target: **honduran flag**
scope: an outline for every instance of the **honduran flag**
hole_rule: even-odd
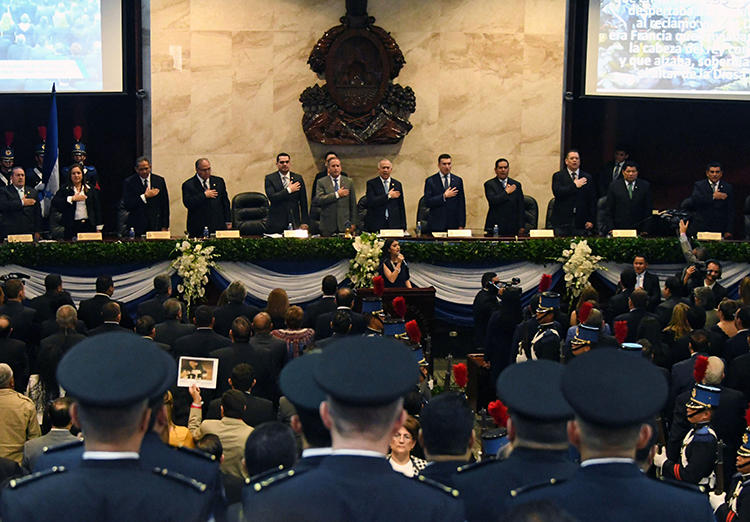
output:
[[[50,109],[47,128],[47,136],[45,148],[45,153],[43,165],[43,177],[44,189],[40,195],[41,201],[41,208],[43,216],[48,216],[52,198],[60,187],[58,137],[58,121],[55,84],[52,87]]]

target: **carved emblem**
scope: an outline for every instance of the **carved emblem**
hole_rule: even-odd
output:
[[[302,123],[305,134],[311,141],[327,144],[397,143],[413,128],[408,119],[417,106],[415,96],[411,87],[404,87],[392,82],[405,63],[404,57],[394,39],[383,29],[374,25],[375,19],[366,14],[366,0],[348,0],[347,15],[341,18],[342,24],[329,29],[316,44],[308,60],[311,69],[326,80],[326,84],[307,87],[300,97],[304,112]]]

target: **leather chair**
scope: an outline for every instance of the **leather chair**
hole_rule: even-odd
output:
[[[60,240],[64,239],[65,231],[64,226],[62,220],[62,213],[53,206],[50,206],[49,219],[49,235],[50,239],[55,240]]]
[[[120,200],[117,210],[117,214],[116,233],[118,238],[127,237],[129,232],[129,228],[127,224],[129,216],[129,211],[125,208],[123,200]]]
[[[524,195],[524,227],[527,231],[529,230],[538,228],[538,212],[539,214],[538,205],[536,199],[528,195]]]
[[[316,235],[320,233],[320,227],[319,229],[320,222],[320,218],[321,210],[319,206],[311,204],[309,211],[309,232],[311,236]]]
[[[609,231],[607,224],[607,196],[603,196],[598,198],[596,206],[596,225],[595,229],[599,235],[606,236]]]
[[[356,208],[356,223],[355,223],[357,231],[360,232],[365,230],[366,217],[367,213],[367,201],[366,194],[359,199]],[[377,230],[372,232],[378,232]]]
[[[256,236],[263,235],[268,229],[268,217],[270,205],[268,199],[263,193],[255,192],[246,192],[235,195],[232,201],[232,225],[234,229],[239,230],[242,236]]]
[[[553,196],[550,200],[547,206],[545,221],[545,228],[550,229],[554,228],[552,224],[552,216],[554,207],[555,199]]]
[[[416,220],[417,224],[421,224],[422,230],[426,232],[426,228],[430,210],[424,203],[424,195],[419,199]]]
[[[743,211],[744,223],[744,229],[745,239],[750,239],[750,195],[745,199]]]

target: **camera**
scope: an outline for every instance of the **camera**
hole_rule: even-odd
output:
[[[498,281],[495,285],[498,289],[498,290],[502,289],[506,289],[520,284],[520,278],[516,277],[514,277],[509,281]]]

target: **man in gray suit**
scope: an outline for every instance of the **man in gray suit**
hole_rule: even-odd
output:
[[[24,444],[24,450],[22,463],[22,467],[27,470],[32,470],[35,460],[48,448],[79,440],[70,431],[72,422],[69,410],[72,400],[67,397],[61,397],[52,401],[47,407],[47,414],[51,422],[52,426],[51,430],[46,434],[40,437],[29,440]]]
[[[313,203],[321,208],[320,223],[320,232],[322,236],[328,236],[338,233],[344,233],[347,227],[355,223],[356,209],[356,198],[351,178],[341,176],[341,161],[336,157],[331,157],[327,163],[328,176],[320,179],[317,184]]]

